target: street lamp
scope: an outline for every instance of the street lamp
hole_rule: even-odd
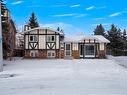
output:
[[[2,23],[1,18],[1,9],[2,3],[1,5],[2,2],[0,0],[0,72],[4,71],[3,70],[3,52],[2,39],[2,26],[1,21]]]

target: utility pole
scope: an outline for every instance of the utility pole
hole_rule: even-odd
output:
[[[2,2],[0,0],[0,72],[4,71],[3,70],[3,52],[2,39],[2,23],[1,16],[2,16],[1,12],[1,8],[2,4],[1,5]]]

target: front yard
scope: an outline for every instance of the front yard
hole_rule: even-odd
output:
[[[90,94],[99,95],[109,95],[113,94],[122,95],[127,95],[127,69],[115,63],[115,61],[106,59],[101,59],[103,60],[97,59],[89,59],[69,60],[52,60],[54,59],[48,60],[42,60],[34,59],[36,60],[30,59],[26,59],[22,60],[10,61],[5,61],[6,65],[7,64],[4,68],[4,72],[0,73],[0,77],[1,76],[5,74],[12,74],[16,75],[14,77],[4,78],[0,78],[0,95],[86,95]]]

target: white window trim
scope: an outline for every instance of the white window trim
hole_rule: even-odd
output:
[[[37,36],[38,35],[31,35],[29,37],[29,42],[37,42],[38,41]],[[33,37],[33,41],[30,40],[30,37],[32,36]],[[36,36],[36,41],[35,39]]]
[[[47,42],[55,42],[55,38],[56,40],[55,35],[49,35],[48,35],[47,38]],[[54,37],[54,41],[52,41],[52,36]],[[48,39],[50,36],[50,40]]]
[[[85,44],[84,47],[84,53],[85,57],[95,57],[95,52],[96,48],[95,50],[95,44]],[[89,46],[92,45],[94,46],[94,55],[85,55],[85,46]]]
[[[71,47],[72,49],[71,43],[65,43],[65,56],[71,56],[72,54],[72,52]],[[70,44],[70,55],[67,55],[66,52],[67,51],[66,48],[66,44]]]

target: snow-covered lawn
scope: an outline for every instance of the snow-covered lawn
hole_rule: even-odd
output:
[[[114,61],[115,59],[117,63],[118,64],[126,68],[127,68],[127,56],[117,56],[119,57],[114,57]]]
[[[4,72],[0,73],[0,75],[9,74],[15,74],[15,76],[14,77],[6,78],[0,78],[0,95],[86,95],[90,94],[99,95],[113,95],[111,94],[117,95],[127,95],[127,69],[122,67],[115,63],[115,61],[113,60],[102,59],[102,60],[97,59],[93,59],[65,60],[43,60],[33,59],[35,60],[29,59],[25,59],[23,60],[9,61],[5,61],[6,65],[4,69]]]

